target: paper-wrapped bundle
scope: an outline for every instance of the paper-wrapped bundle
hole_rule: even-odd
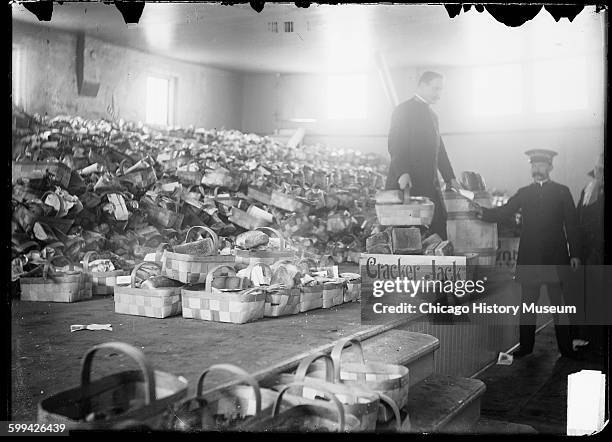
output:
[[[178,245],[174,247],[174,252],[176,253],[199,256],[209,256],[215,254],[215,249],[212,238],[205,238],[200,240]]]
[[[252,249],[260,246],[264,246],[268,244],[270,239],[266,233],[257,230],[253,230],[242,233],[236,236],[236,246],[243,249]]]

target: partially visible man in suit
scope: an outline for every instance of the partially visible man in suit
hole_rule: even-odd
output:
[[[477,216],[485,222],[498,222],[511,216],[520,210],[522,218],[522,225],[517,262],[516,279],[522,284],[522,304],[538,303],[541,285],[546,284],[551,305],[561,306],[565,304],[563,294],[563,282],[569,265],[573,269],[577,269],[580,264],[579,254],[581,250],[578,223],[574,203],[568,187],[550,180],[549,174],[553,168],[552,159],[557,152],[544,149],[533,149],[525,152],[530,159],[533,182],[529,185],[521,188],[502,206],[494,208],[484,208],[474,203],[472,204]],[[520,319],[520,347],[512,354],[518,358],[532,353],[535,341],[536,314],[521,310]],[[579,354],[573,350],[569,321],[564,324],[560,314],[553,314],[558,348],[563,357],[580,358]]]
[[[443,201],[437,172],[440,171],[445,182],[455,188],[461,188],[455,176],[439,132],[438,118],[429,105],[438,102],[443,86],[443,77],[439,73],[428,71],[422,74],[419,80],[417,91],[414,97],[398,105],[393,112],[388,141],[388,150],[392,158],[386,184],[386,190],[403,189],[409,185],[411,195],[428,197],[435,203],[435,210],[430,229],[431,233],[437,233],[443,239],[447,239],[446,224],[447,215]]]

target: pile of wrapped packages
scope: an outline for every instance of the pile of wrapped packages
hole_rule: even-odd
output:
[[[296,259],[308,258],[317,263],[322,255],[330,255],[334,265],[347,261],[358,262],[359,254],[365,251],[365,241],[377,227],[373,196],[383,185],[386,163],[382,156],[346,150],[332,150],[319,146],[288,147],[265,137],[230,130],[178,129],[155,130],[141,124],[63,116],[53,118],[23,115],[13,119],[12,203],[12,281],[25,277],[35,277],[59,265],[53,259],[60,256],[63,270],[78,268],[101,275],[120,271],[127,274],[144,261],[161,262],[161,255],[172,250],[177,254],[195,238],[186,238],[187,231],[194,226],[206,226],[217,238],[214,254],[237,256],[235,252],[249,248],[239,242],[240,234],[268,227],[279,233],[268,235],[273,239],[283,238],[283,253]],[[182,250],[187,255],[211,256],[213,246],[202,243],[196,249]],[[255,248],[262,253],[279,243],[270,241]],[[96,252],[89,260],[83,261],[87,252]]]

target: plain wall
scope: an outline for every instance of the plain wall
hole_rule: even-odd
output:
[[[483,119],[475,116],[472,109],[472,67],[426,67],[443,73],[445,77],[445,90],[439,103],[433,106],[439,116],[441,132],[457,177],[463,171],[469,170],[481,173],[490,190],[495,189],[512,193],[530,182],[529,167],[524,151],[533,148],[546,148],[555,150],[560,154],[555,158],[552,179],[568,185],[576,201],[587,180],[587,172],[591,170],[598,154],[603,148],[604,115],[604,70],[601,58],[596,52],[588,55],[589,69],[588,87],[589,107],[586,111],[538,114],[527,108],[518,116]],[[368,72],[368,114],[365,120],[342,121],[328,119],[326,113],[326,77],[319,75],[295,74],[262,74],[244,75],[244,110],[242,124],[245,131],[263,134],[271,134],[278,129],[306,127],[305,143],[319,143],[336,148],[350,148],[387,155],[387,137],[392,109],[378,72]],[[400,103],[414,94],[417,78],[425,68],[405,68],[390,70]],[[317,123],[293,123],[289,118],[315,118]],[[531,97],[526,94],[526,101],[531,103]]]
[[[241,128],[242,108],[242,73],[235,72],[181,62],[110,44],[94,38],[86,37],[86,52],[94,50],[96,54],[95,66],[87,66],[99,72],[100,88],[96,97],[78,96],[76,73],[76,34],[54,30],[47,27],[13,21],[13,43],[23,51],[25,73],[22,77],[24,84],[25,111],[53,116],[60,114],[78,115],[89,118],[110,118],[107,108],[113,101],[119,117],[129,121],[145,121],[146,76],[153,74],[175,77],[175,125],[186,126],[191,125],[208,128]]]

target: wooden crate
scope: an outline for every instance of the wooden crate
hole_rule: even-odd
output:
[[[429,201],[418,204],[376,204],[375,208],[378,220],[381,225],[390,226],[414,226],[421,225],[430,226],[434,213],[434,203]]]

